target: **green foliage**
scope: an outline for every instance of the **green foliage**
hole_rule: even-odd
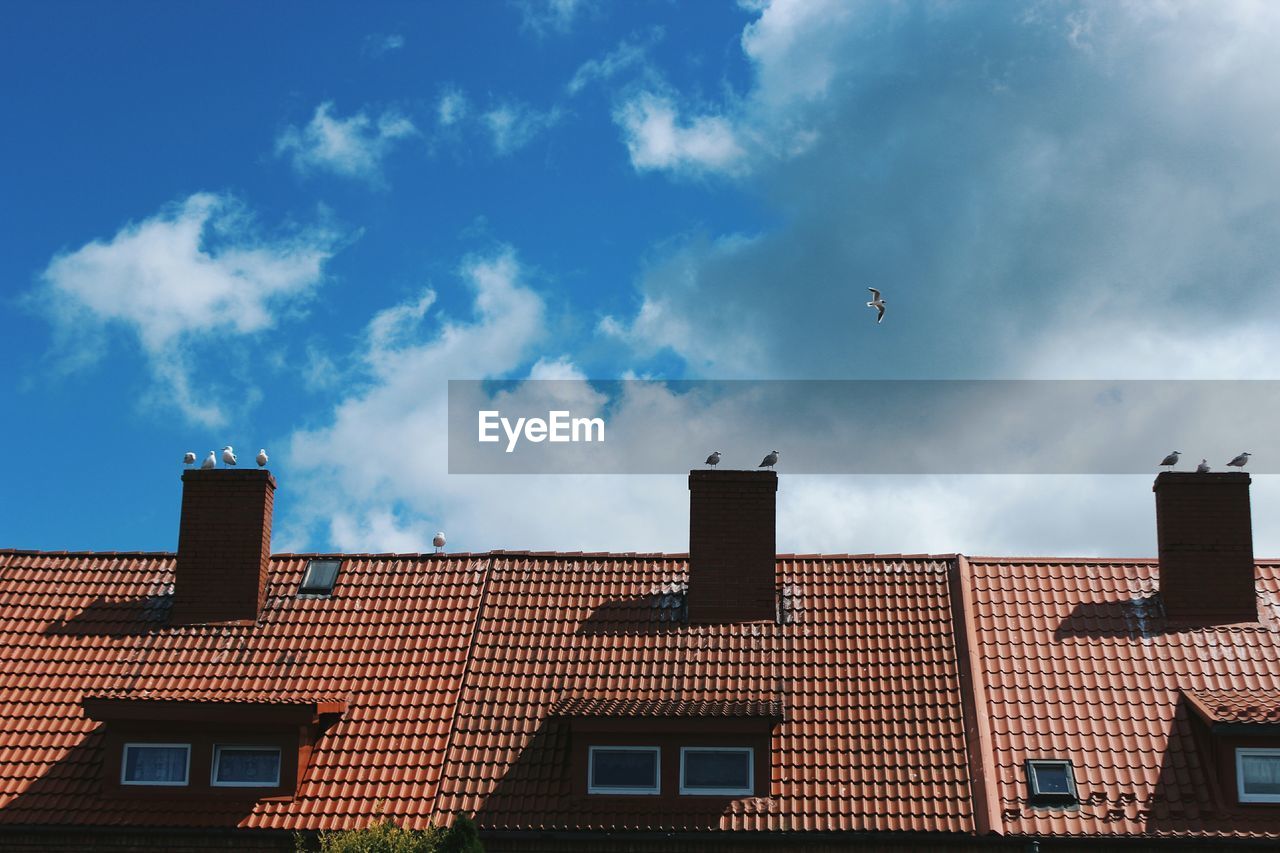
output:
[[[424,830],[411,830],[400,827],[390,817],[382,817],[363,829],[320,832],[317,838],[319,847],[311,845],[300,835],[295,837],[295,850],[300,853],[317,850],[321,853],[484,853],[474,822],[464,814],[458,814],[449,828],[434,826]]]

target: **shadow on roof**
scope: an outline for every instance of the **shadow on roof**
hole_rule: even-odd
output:
[[[98,636],[125,636],[145,634],[166,626],[173,598],[172,593],[130,598],[116,598],[100,596],[78,613],[69,618],[52,621],[44,630],[45,635]]]
[[[615,634],[662,634],[681,630],[687,627],[687,607],[684,587],[671,587],[646,595],[605,601],[598,606],[579,625],[576,633],[588,635]]]
[[[1169,727],[1159,775],[1148,802],[1136,804],[1138,818],[1145,820],[1144,832],[1155,834],[1198,832],[1235,832],[1240,830],[1239,817],[1223,807],[1225,793],[1208,763],[1213,760],[1208,742],[1199,742],[1185,701],[1178,701],[1175,715]]]
[[[537,730],[520,751],[519,757],[495,783],[491,792],[475,812],[475,820],[482,829],[509,830],[536,826],[542,829],[610,828],[623,825],[655,827],[659,830],[703,831],[720,829],[722,817],[731,809],[734,798],[709,796],[689,797],[645,797],[589,796],[584,793],[586,766],[574,766],[571,719],[557,716],[549,708]]]
[[[85,737],[5,805],[5,824],[48,825],[52,817],[67,811],[69,804],[83,810],[87,801],[102,803],[97,813],[100,818],[109,814],[112,823],[141,826],[234,826],[251,812],[255,804],[252,798],[229,797],[211,798],[178,794],[158,799],[154,796],[108,797],[101,792],[104,756],[105,726],[99,726]]]
[[[1162,601],[1157,593],[1146,596],[1122,600],[1083,602],[1076,605],[1070,614],[1059,623],[1054,635],[1056,640],[1077,637],[1148,637],[1161,635],[1172,629],[1167,624]]]

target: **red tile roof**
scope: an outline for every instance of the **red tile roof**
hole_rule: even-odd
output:
[[[949,559],[780,558],[785,624],[685,625],[682,611],[687,562],[683,557],[599,555],[346,556],[332,598],[300,598],[295,595],[307,558],[288,554],[272,559],[265,608],[258,625],[168,627],[174,557],[167,554],[61,554],[0,551],[0,824],[161,825],[313,829],[359,825],[381,811],[413,827],[457,809],[475,810],[484,828],[623,828],[971,832],[973,827],[958,671],[950,616]],[[253,702],[284,698],[346,697],[346,712],[321,738],[293,801],[262,801],[240,810],[210,802],[167,803],[165,808],[99,794],[103,751],[100,725],[85,717],[80,703],[93,695],[190,702],[221,695]],[[773,728],[771,795],[733,801],[722,813],[640,808],[619,818],[597,803],[574,805],[566,796],[564,731],[556,705],[577,696],[583,709],[723,713],[786,711]]]
[[[1257,716],[1246,708],[1275,702],[1280,684],[1280,563],[1258,563],[1257,576],[1263,622],[1212,627],[1182,627],[1167,625],[1157,593],[1158,565],[1155,561],[1009,560],[977,557],[965,566],[973,612],[974,653],[979,682],[987,697],[983,726],[994,774],[994,829],[1015,835],[1280,836],[1280,823],[1269,810],[1220,804],[1206,776],[1208,759],[1197,750],[1183,693],[1205,698],[1207,706],[1224,719]],[[1024,761],[1031,758],[1064,758],[1072,761],[1082,802],[1077,810],[1039,808],[1028,805]]]
[[[499,557],[493,563],[437,806],[441,811],[479,810],[482,827],[505,830],[575,828],[666,831],[714,829],[888,832],[903,831],[970,832],[972,821],[960,693],[950,614],[947,559],[779,559],[778,570],[788,622],[684,626],[679,619],[687,567],[684,558]],[[564,764],[569,728],[554,717],[557,698],[566,695],[692,702],[724,702],[764,696],[779,697],[787,712],[772,734],[772,796],[734,801],[723,813],[708,817],[703,804],[636,802],[623,814],[607,799],[576,800]]]
[[[173,555],[143,554],[98,555],[0,553],[0,824],[212,825],[294,829],[361,825],[380,810],[415,820],[435,795],[479,601],[485,560],[346,558],[332,598],[302,600],[295,593],[307,560],[277,557],[272,564],[264,613],[258,626],[166,627],[173,575]],[[195,802],[171,802],[159,810],[151,802],[99,796],[102,757],[101,728],[81,712],[83,697],[122,692],[136,696],[223,695],[240,698],[323,694],[351,696],[348,710],[324,736],[293,802],[259,802],[248,810]]]
[[[1280,723],[1280,691],[1255,690],[1204,690],[1188,691],[1184,694],[1194,709],[1207,723],[1240,723],[1271,724]]]
[[[566,716],[627,717],[717,717],[723,718],[754,717],[781,719],[783,715],[783,703],[779,700],[722,700],[718,701],[664,700],[646,700],[633,698],[572,696],[558,700],[553,709],[554,714]]]

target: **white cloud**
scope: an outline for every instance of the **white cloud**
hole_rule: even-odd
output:
[[[561,117],[557,108],[542,112],[526,105],[515,102],[508,102],[495,107],[482,115],[482,121],[489,134],[494,151],[500,156],[508,155],[525,146],[540,133],[557,123]]]
[[[404,36],[399,34],[383,34],[381,35],[370,35],[365,38],[363,45],[364,52],[367,56],[378,57],[403,48],[406,42]]]
[[[301,174],[324,171],[345,177],[360,179],[376,184],[381,182],[383,162],[396,142],[417,134],[417,129],[408,118],[394,111],[385,111],[375,118],[362,111],[345,118],[332,116],[333,102],[324,102],[317,107],[310,122],[302,128],[290,126],[277,138],[275,148],[276,156],[290,156],[293,167]]]
[[[644,92],[626,101],[616,109],[614,117],[623,130],[632,165],[638,170],[732,171],[740,164],[745,154],[730,123],[719,115],[705,115],[682,119],[672,99],[649,92]]]
[[[193,422],[214,426],[224,419],[222,406],[206,388],[197,388],[192,379],[192,349],[205,342],[253,335],[275,325],[281,309],[306,299],[320,282],[324,265],[334,250],[334,235],[317,229],[271,239],[261,237],[249,212],[234,197],[200,192],[140,222],[127,225],[108,241],[97,240],[53,258],[41,276],[42,286],[36,297],[51,316],[63,353],[79,366],[93,359],[82,343],[115,326],[136,337],[167,400]]]
[[[524,28],[541,37],[550,33],[564,34],[571,30],[578,16],[595,6],[595,0],[516,0],[516,6],[520,11]]]
[[[437,103],[437,119],[440,127],[450,127],[461,121],[467,114],[469,105],[465,95],[461,90],[454,88],[448,88],[441,95]]]
[[[609,81],[624,71],[647,64],[647,53],[651,46],[662,38],[663,32],[660,28],[653,28],[643,40],[624,40],[612,51],[602,57],[584,62],[575,72],[566,87],[567,93],[571,96],[577,95],[589,85],[595,82]]]

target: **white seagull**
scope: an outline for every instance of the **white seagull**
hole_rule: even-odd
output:
[[[189,451],[185,453],[183,460],[184,464],[188,466],[196,464],[197,457],[195,453]]]
[[[1252,454],[1248,452],[1243,452],[1227,463],[1227,466],[1242,468],[1247,464],[1249,458]]]
[[[867,307],[872,307],[878,310],[877,324],[882,322],[885,312],[886,302],[882,299],[880,291],[872,287],[866,288],[872,293],[873,299],[866,303]]]
[[[721,460],[721,451],[715,451],[707,457],[705,461],[707,465],[713,468],[718,465]]]
[[[212,469],[216,467],[216,451],[210,450],[208,455],[201,465],[201,469],[204,470]]]
[[[1182,451],[1177,451],[1175,450],[1167,455],[1160,464],[1163,467],[1173,468],[1178,462]]]
[[[256,457],[256,462],[259,468],[265,467],[268,462],[269,457],[264,449],[260,449]]]
[[[778,461],[779,455],[779,451],[773,450],[767,455],[766,455],[758,467],[765,468],[773,468]]]
[[[446,543],[446,540],[444,532],[437,532],[433,539],[433,544],[436,550],[436,553],[442,553]]]
[[[1211,469],[1207,462],[1203,457],[1196,470],[1197,473],[1209,473]]]
[[[225,465],[234,466],[237,464],[237,458],[233,451],[232,447],[228,445],[223,448],[222,453],[222,460]]]

